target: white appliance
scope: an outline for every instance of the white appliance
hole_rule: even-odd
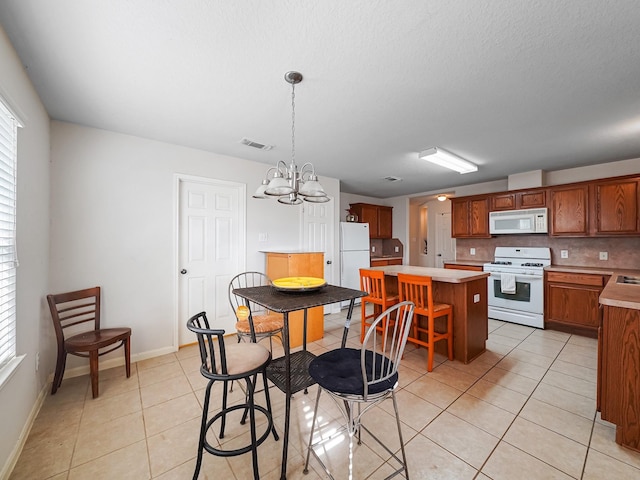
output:
[[[545,247],[496,247],[494,262],[484,264],[483,270],[491,274],[488,279],[488,316],[492,318],[539,328],[544,328],[544,303],[543,268],[551,264],[551,258],[550,249]]]
[[[356,289],[360,289],[360,281],[359,268],[370,268],[370,248],[369,227],[369,223],[362,223],[340,222],[340,257],[341,267],[340,284],[344,287]],[[346,306],[350,302],[346,302],[341,306]]]
[[[490,234],[515,234],[544,233],[548,232],[548,208],[539,208],[537,209],[530,209],[503,211],[494,211],[489,213],[489,228]]]

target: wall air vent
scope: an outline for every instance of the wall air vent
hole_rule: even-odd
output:
[[[273,148],[273,146],[256,142],[246,138],[242,138],[240,142],[240,143],[244,145],[262,150],[269,150]]]
[[[383,180],[391,182],[395,182],[402,181],[402,178],[394,176],[387,176],[383,178]]]

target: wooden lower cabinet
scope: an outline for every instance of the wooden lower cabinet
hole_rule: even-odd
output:
[[[285,277],[303,276],[324,278],[324,253],[294,253],[266,252],[266,274],[272,280]],[[316,307],[307,310],[307,342],[312,342],[323,338],[324,332],[324,307]],[[302,345],[303,333],[303,311],[297,311],[289,314],[290,348]]]
[[[640,353],[640,310],[609,306],[605,306],[598,347],[598,408],[603,419],[616,425],[616,443],[640,452]]]
[[[371,267],[375,267],[391,265],[402,265],[403,263],[402,259],[400,258],[386,259],[375,259],[371,258],[370,263]]]
[[[545,328],[579,334],[596,338],[602,315],[599,305],[599,296],[609,278],[609,275],[560,272],[545,272]]]
[[[474,265],[454,264],[448,263],[444,263],[444,268],[449,269],[465,270],[474,271],[483,271],[483,267],[482,266]]]

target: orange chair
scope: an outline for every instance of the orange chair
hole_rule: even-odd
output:
[[[367,329],[381,312],[398,303],[399,299],[397,295],[391,296],[387,295],[384,278],[384,272],[380,270],[360,269],[360,289],[367,292],[369,294],[361,299],[361,344],[364,339]],[[387,327],[385,319],[381,325],[376,328],[383,333],[382,337],[383,345],[386,341],[386,335]],[[366,303],[370,303],[374,305],[374,313],[367,315],[366,308]]]
[[[408,340],[414,344],[428,348],[428,360],[427,371],[431,372],[433,368],[434,344],[438,341],[446,340],[448,345],[448,359],[453,361],[453,310],[451,305],[434,302],[433,293],[432,278],[427,276],[413,275],[398,273],[398,282],[400,301],[408,300],[415,304],[415,314]],[[437,332],[434,325],[435,319],[447,315],[447,332]],[[420,317],[426,317],[427,325],[426,329],[420,325]],[[426,334],[426,342],[421,338],[419,334]]]

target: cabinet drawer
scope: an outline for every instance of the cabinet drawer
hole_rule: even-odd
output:
[[[604,275],[592,274],[569,273],[563,272],[547,272],[547,281],[549,282],[566,283],[578,285],[582,285],[600,287],[604,286]]]

